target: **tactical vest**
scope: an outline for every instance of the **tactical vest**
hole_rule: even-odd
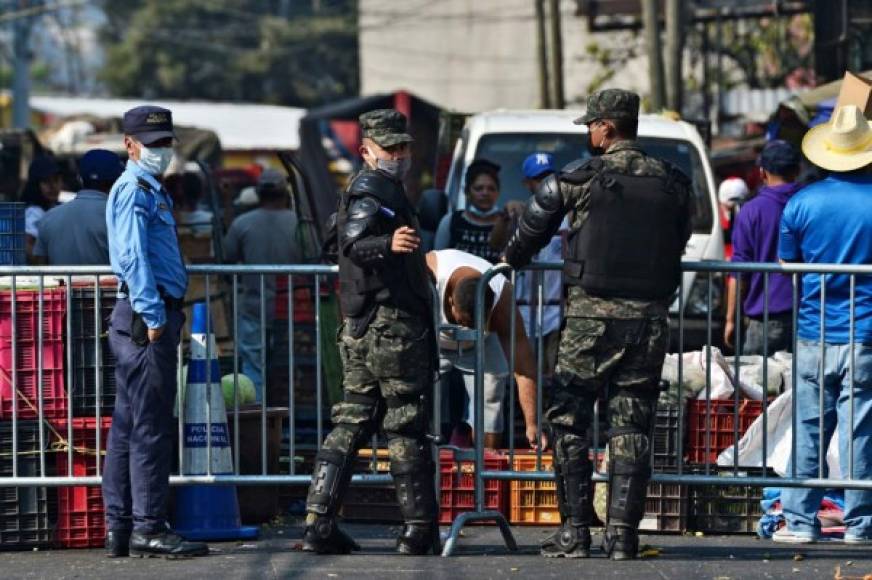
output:
[[[583,226],[570,232],[568,254],[564,269],[566,284],[581,286],[588,294],[609,298],[622,298],[646,300],[660,300],[670,298],[680,282],[681,258],[684,248],[682,225],[687,202],[686,176],[670,166],[666,177],[629,175],[610,172],[602,165],[591,182],[589,214]],[[573,180],[570,173],[564,179]]]
[[[424,315],[427,320],[432,319],[431,304],[432,300],[430,280],[423,253],[420,248],[411,254],[395,254],[389,252],[377,266],[369,267],[358,266],[342,252],[338,252],[340,291],[340,302],[344,316],[350,318],[353,325],[359,327],[359,331],[352,334],[363,334],[379,304],[388,304],[409,312]],[[382,208],[370,221],[366,236],[392,235],[398,227],[407,226],[419,231],[417,217],[405,194],[402,184],[381,172],[364,170],[355,177],[341,197],[337,215],[336,227],[341,236],[348,218],[348,210],[352,200],[362,194],[355,192],[355,182],[366,174],[378,176],[377,187],[368,189],[364,195],[377,199]]]
[[[453,212],[450,222],[450,239],[448,247],[469,253],[494,263],[499,260],[501,252],[490,247],[489,239],[495,224],[473,224],[463,217],[463,210]]]

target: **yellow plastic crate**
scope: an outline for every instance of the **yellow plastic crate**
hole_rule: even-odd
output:
[[[556,485],[554,481],[510,481],[510,523],[524,525],[560,525],[560,517],[557,506]],[[513,463],[513,471],[536,471],[536,456],[534,452],[516,452]],[[542,470],[552,471],[552,455],[548,453],[542,455]]]

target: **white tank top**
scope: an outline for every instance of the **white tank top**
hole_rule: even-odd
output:
[[[433,251],[436,257],[436,282],[440,305],[440,324],[451,324],[447,319],[445,308],[445,292],[449,279],[458,268],[468,267],[483,273],[492,268],[493,264],[483,259],[468,253],[452,249]],[[449,350],[468,349],[473,347],[474,343],[470,341],[463,341],[459,343],[449,338],[444,333],[440,333],[439,341],[440,347]],[[497,304],[507,279],[501,274],[494,277],[489,281],[489,285],[494,294],[494,300],[490,314],[492,314]]]

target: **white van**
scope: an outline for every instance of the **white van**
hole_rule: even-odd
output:
[[[544,110],[518,111],[499,110],[470,116],[455,147],[445,191],[449,211],[465,208],[464,177],[466,168],[474,159],[485,158],[500,165],[501,196],[498,203],[501,207],[509,200],[527,201],[529,194],[522,184],[521,162],[532,152],[547,152],[554,155],[557,170],[576,159],[589,156],[585,146],[587,127],[572,122],[579,115],[573,112]],[[724,260],[723,234],[719,222],[715,183],[703,141],[693,125],[659,116],[643,115],[639,118],[638,141],[644,150],[651,155],[671,162],[680,168],[692,179],[695,196],[695,210],[693,216],[693,233],[686,248],[684,260]],[[685,350],[706,343],[705,327],[708,308],[708,276],[687,272],[684,276]],[[720,277],[712,276],[713,341],[719,341],[723,287]],[[677,324],[678,300],[672,306],[673,325]],[[673,345],[677,345],[678,335],[673,332]]]

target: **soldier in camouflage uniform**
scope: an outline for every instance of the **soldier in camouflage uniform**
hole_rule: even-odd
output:
[[[638,552],[638,525],[644,513],[646,488],[650,475],[650,435],[655,415],[661,369],[668,344],[667,310],[680,278],[680,258],[691,231],[691,185],[685,174],[663,161],[647,156],[635,142],[640,98],[634,93],[611,88],[590,96],[586,114],[574,122],[587,125],[591,160],[571,162],[561,173],[545,180],[529,203],[506,249],[505,260],[520,269],[553,236],[566,212],[570,212],[571,230],[564,272],[566,307],[555,376],[555,390],[547,415],[552,439],[559,508],[564,526],[542,544],[541,553],[547,557],[589,557],[590,549],[592,470],[587,432],[593,423],[593,406],[599,394],[605,389],[609,422],[609,491],[608,522],[603,548],[612,559],[632,559]]]
[[[336,526],[336,516],[351,477],[358,450],[381,426],[388,439],[391,468],[400,507],[406,523],[398,539],[398,551],[405,554],[439,553],[439,539],[432,445],[428,435],[436,353],[432,323],[431,284],[420,245],[416,215],[406,195],[402,180],[408,169],[411,137],[406,133],[406,118],[395,110],[378,110],[361,115],[362,142],[361,153],[367,166],[350,181],[329,224],[328,249],[339,264],[340,293],[343,321],[338,343],[344,370],[343,383],[344,399],[332,408],[333,427],[316,458],[312,481],[307,499],[307,520],[302,549],[318,553],[347,553],[360,547]]]

